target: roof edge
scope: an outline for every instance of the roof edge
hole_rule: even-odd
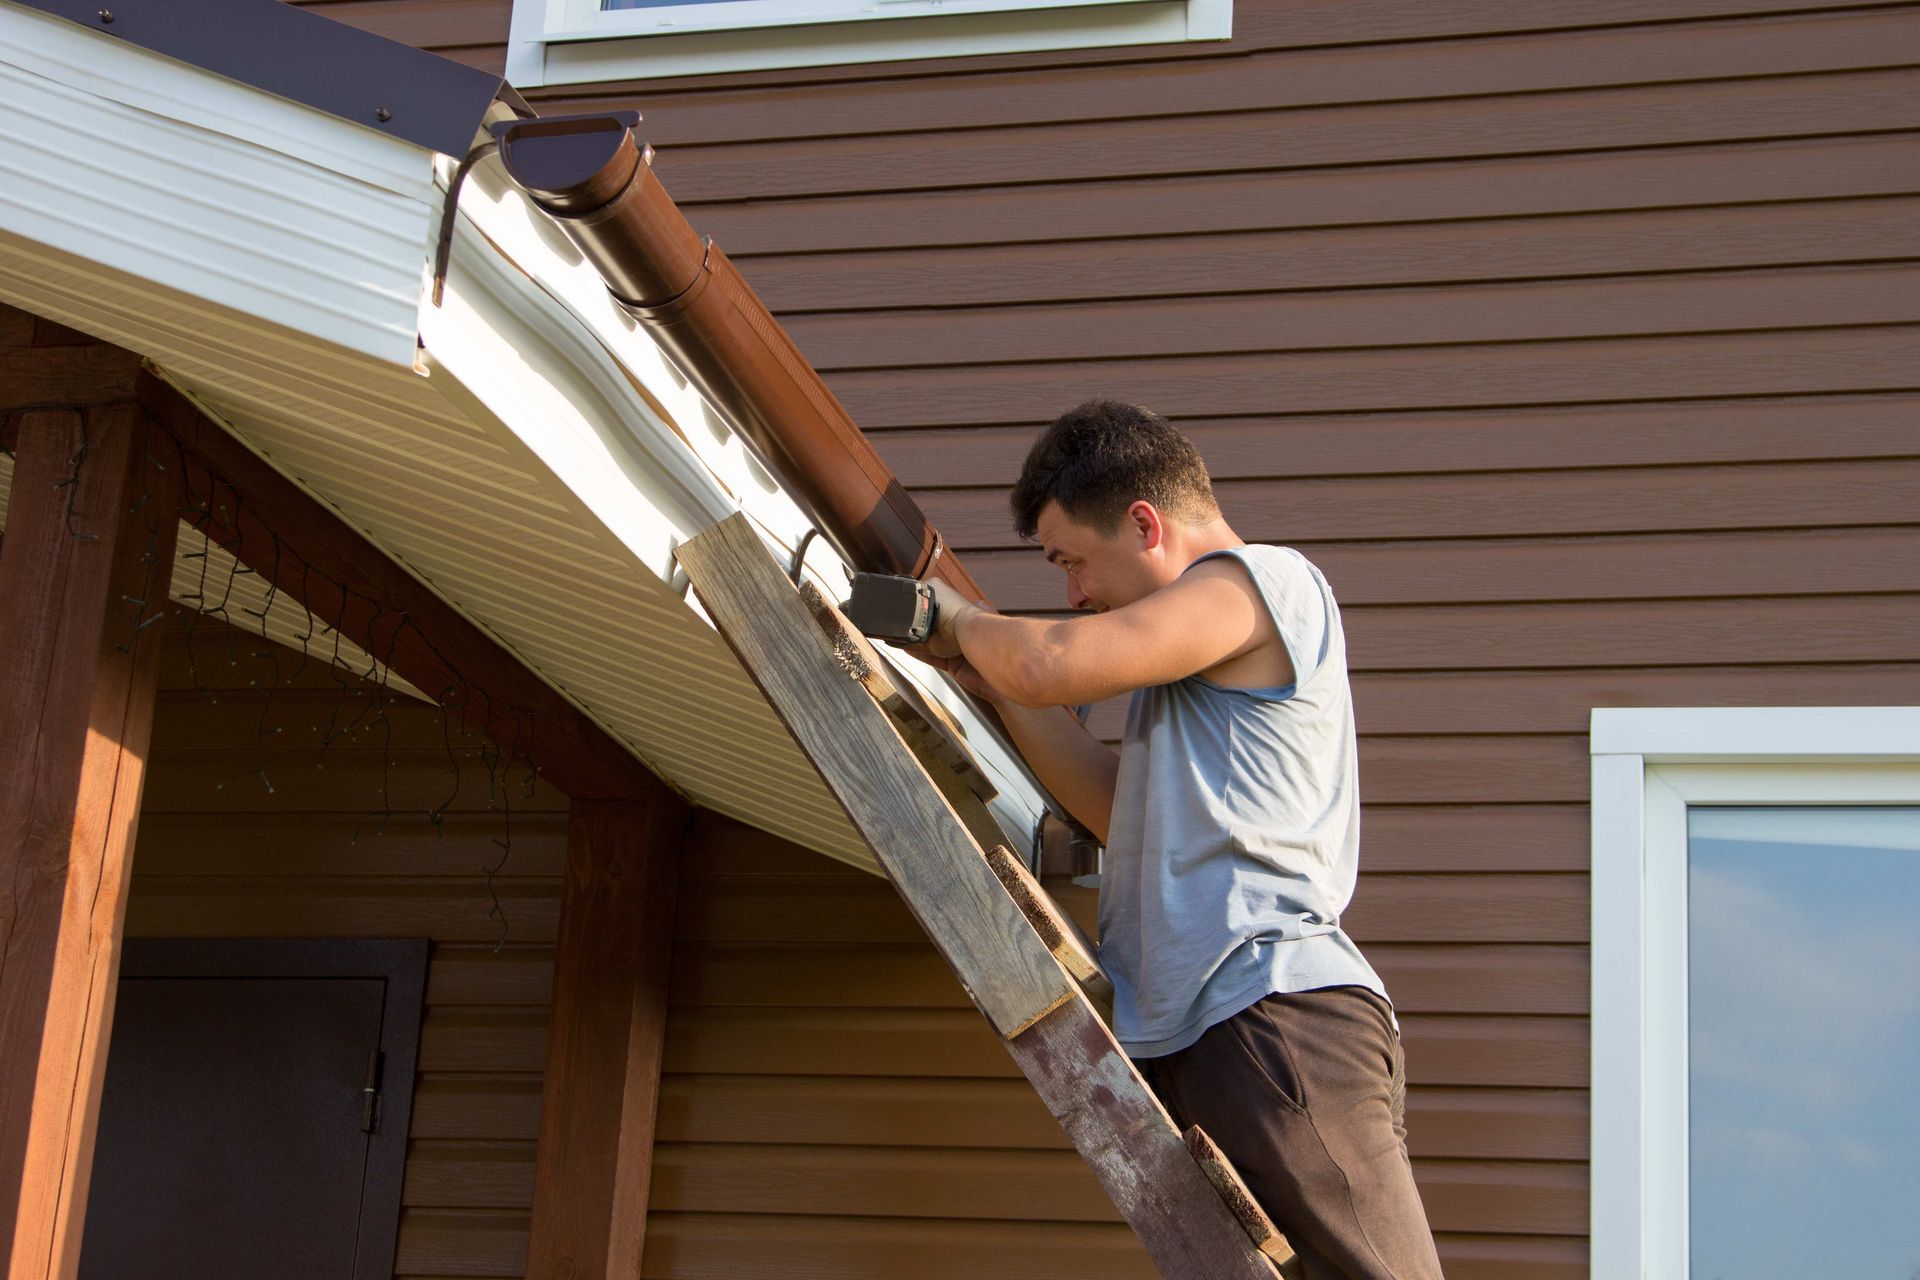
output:
[[[523,115],[528,108],[501,77],[275,0],[75,0],[0,0],[32,9],[397,138],[447,154],[464,155],[472,145],[493,102],[502,98]]]

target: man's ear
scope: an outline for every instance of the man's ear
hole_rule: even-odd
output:
[[[1141,539],[1141,549],[1151,551],[1159,548],[1164,541],[1165,529],[1161,514],[1150,502],[1139,500],[1130,505],[1127,512],[1127,520]]]

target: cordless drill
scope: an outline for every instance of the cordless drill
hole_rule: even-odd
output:
[[[932,588],[928,583],[909,577],[865,572],[853,574],[851,597],[841,610],[853,625],[869,637],[903,645],[923,644],[938,628],[938,609]]]

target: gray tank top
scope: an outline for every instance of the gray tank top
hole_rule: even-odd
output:
[[[1278,628],[1296,673],[1293,685],[1235,690],[1198,676],[1135,691],[1130,703],[1099,900],[1100,956],[1115,985],[1115,1035],[1134,1057],[1154,1057],[1185,1049],[1210,1027],[1271,994],[1354,984],[1387,996],[1383,984],[1339,923],[1356,882],[1360,823],[1356,746],[1343,628],[1331,590],[1317,567],[1291,548],[1251,545],[1199,557],[1233,556],[1247,569]]]

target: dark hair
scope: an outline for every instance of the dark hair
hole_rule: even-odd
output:
[[[1035,536],[1039,514],[1049,501],[1057,501],[1067,516],[1108,533],[1117,528],[1131,503],[1146,500],[1167,515],[1197,524],[1219,514],[1202,455],[1187,438],[1158,415],[1145,408],[1106,400],[1089,400],[1055,420],[1031,448],[1009,499],[1017,535],[1026,540]]]

